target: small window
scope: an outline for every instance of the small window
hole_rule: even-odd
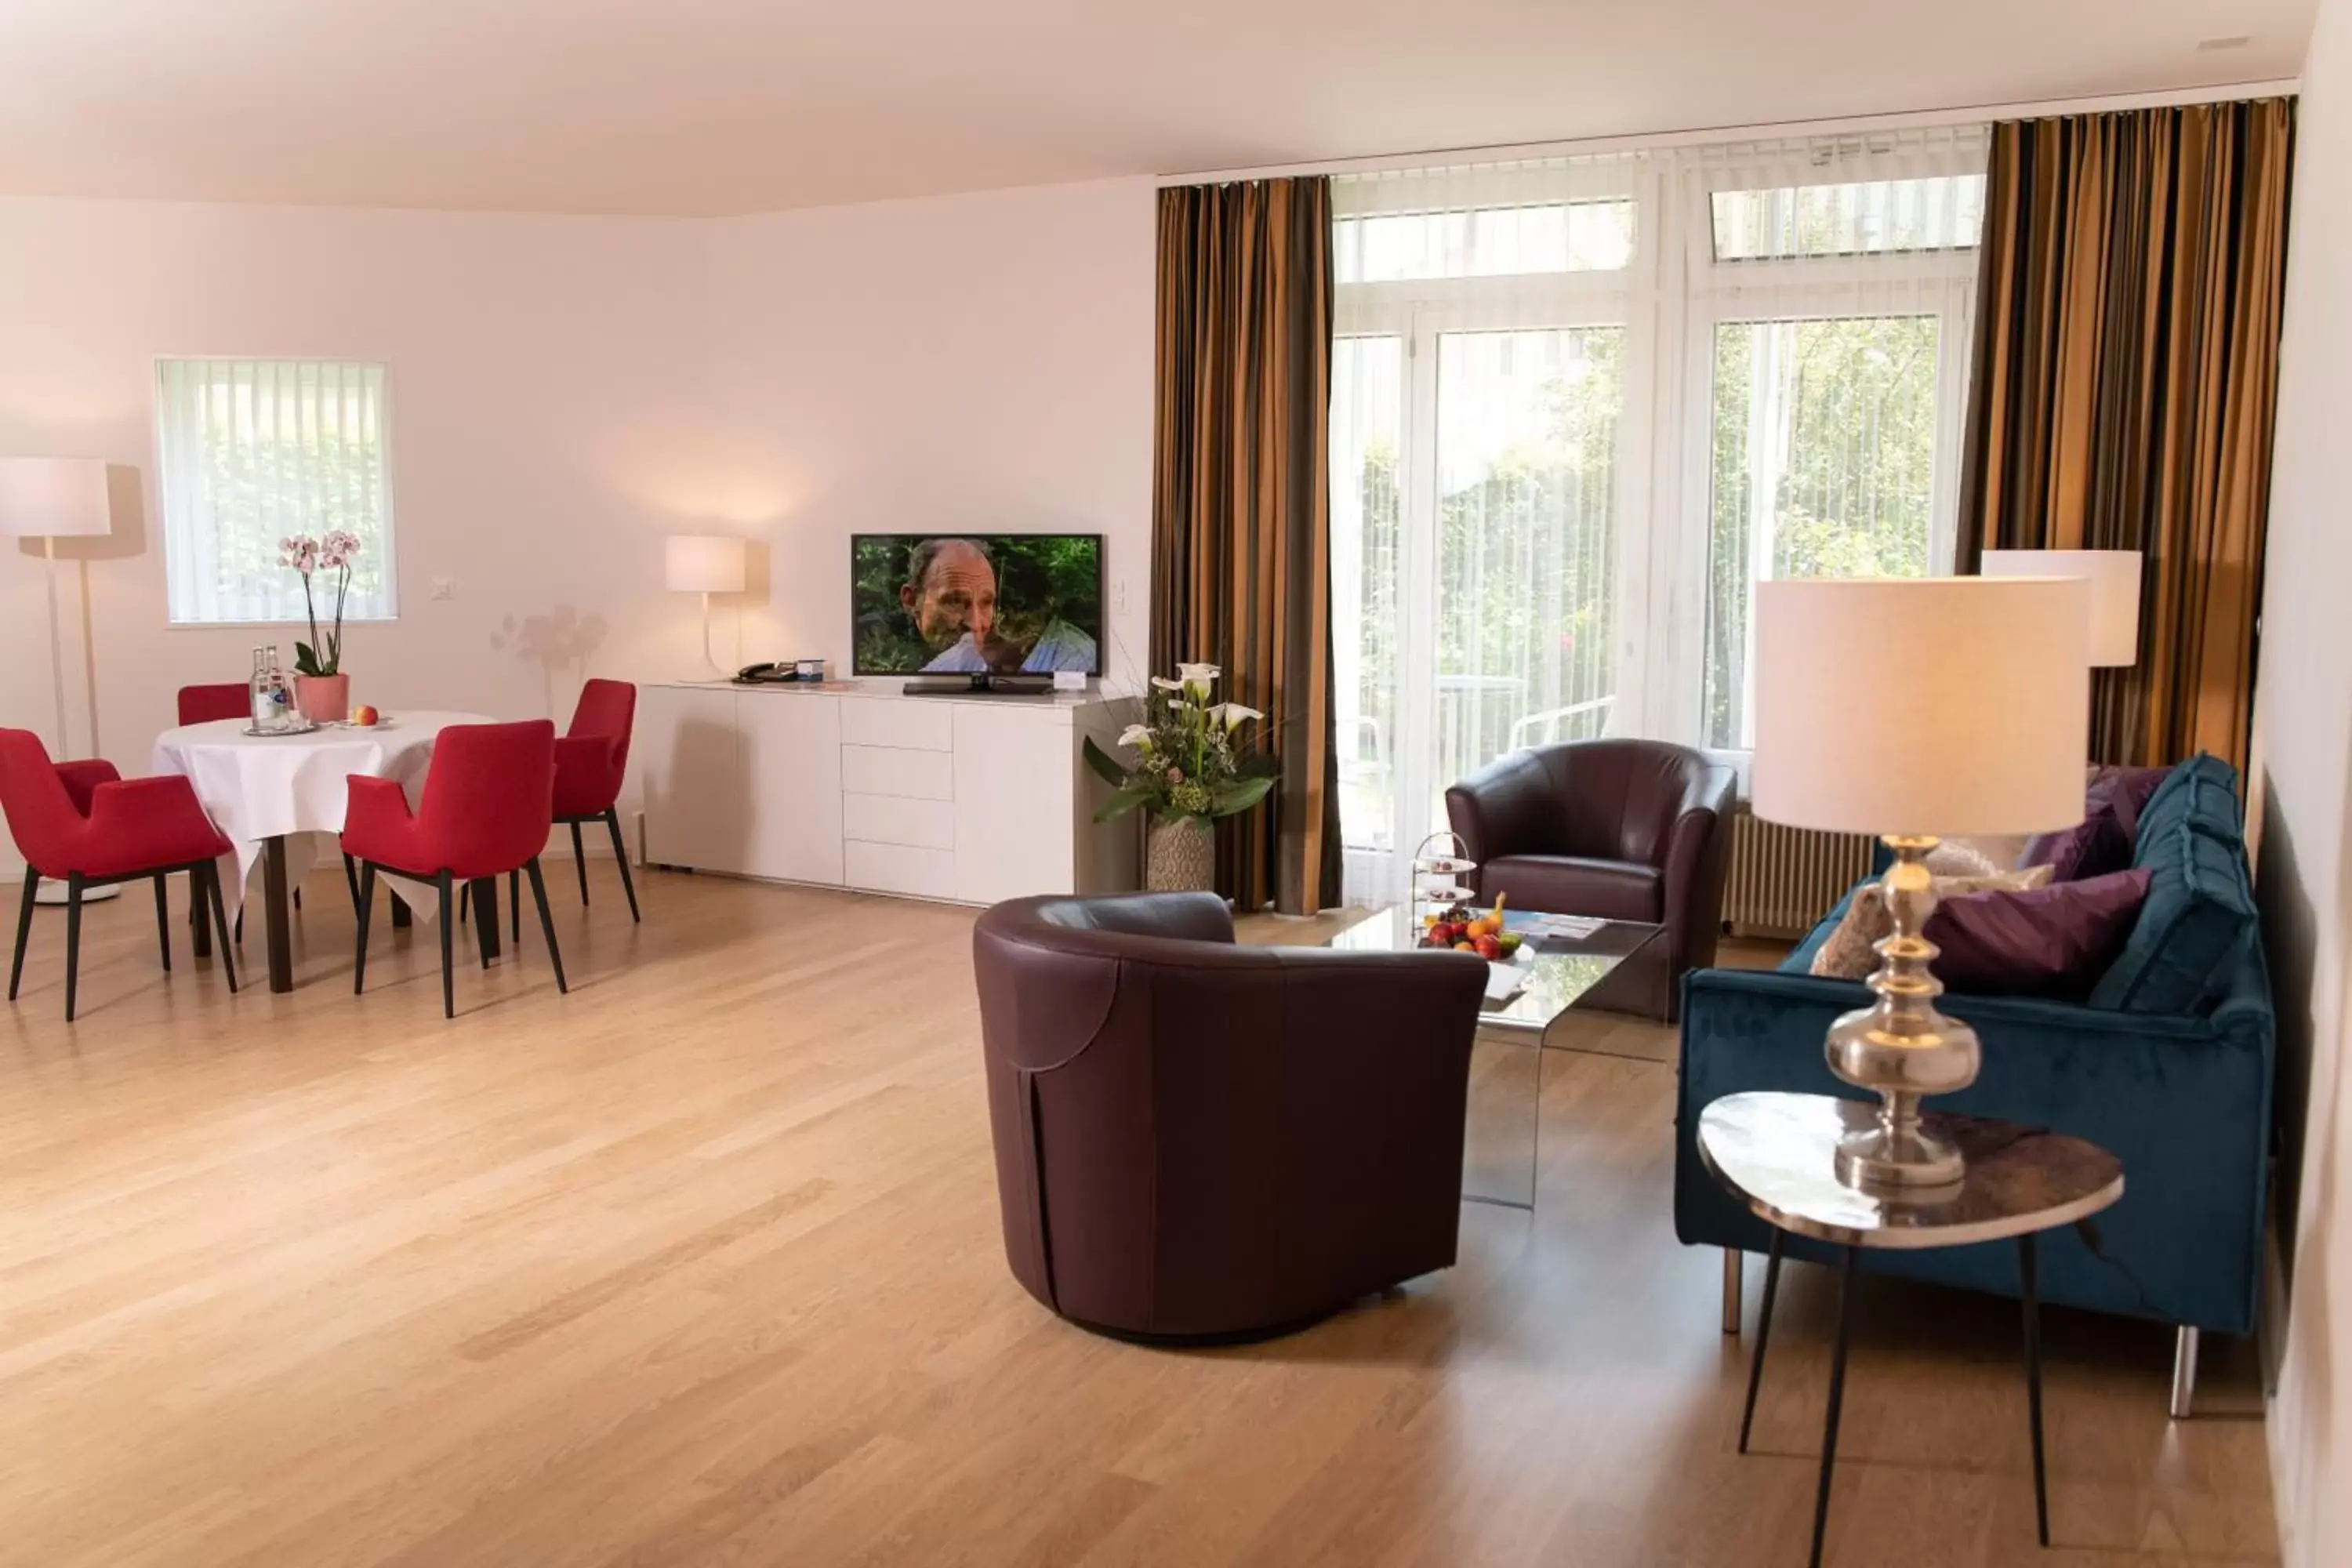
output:
[[[1335,279],[1339,284],[1621,269],[1631,264],[1634,236],[1634,205],[1630,200],[1591,200],[1342,217],[1333,223]]]
[[[1981,174],[1715,192],[1712,196],[1714,254],[1717,262],[1857,256],[1972,248],[1979,242],[1986,184]]]
[[[307,616],[301,580],[281,563],[281,540],[291,535],[346,531],[362,542],[346,603],[346,620],[388,620],[397,616],[384,367],[374,363],[314,360],[166,359],[157,363],[156,418],[170,621],[181,625],[299,622]]]

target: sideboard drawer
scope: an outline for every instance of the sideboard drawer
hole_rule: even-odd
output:
[[[853,888],[931,899],[950,899],[954,896],[955,858],[952,851],[849,840],[845,845],[846,881]]]
[[[851,793],[933,801],[952,801],[954,794],[954,767],[950,760],[935,751],[863,745],[842,746],[842,788]]]
[[[948,850],[955,847],[954,803],[885,795],[845,793],[843,797],[844,835],[849,840]]]
[[[947,703],[927,704],[919,700],[884,700],[845,698],[841,700],[843,744],[849,745],[899,748],[948,753],[953,750],[952,711]]]

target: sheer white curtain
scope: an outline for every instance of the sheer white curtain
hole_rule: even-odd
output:
[[[362,540],[346,608],[346,619],[386,619],[396,614],[386,382],[382,364],[308,360],[169,359],[157,362],[156,423],[170,619],[176,624],[299,621],[306,615],[300,580],[279,564],[280,539],[341,529]]]
[[[1650,734],[1727,748],[1747,743],[1747,609],[1753,581],[1780,574],[1947,570],[1985,142],[1979,128],[1839,141],[1774,142],[1347,176],[1334,181],[1336,323],[1331,434],[1335,651],[1348,897],[1375,904],[1403,895],[1406,860],[1424,834],[1444,827],[1444,789],[1499,754],[1527,745],[1612,733]]]

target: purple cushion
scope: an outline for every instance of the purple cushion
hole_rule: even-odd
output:
[[[2156,790],[2172,771],[2169,767],[2140,767],[2111,766],[2103,767],[2087,790],[2086,806],[2109,802],[2125,830],[2127,838],[2136,839],[2139,816]]]
[[[1934,972],[1954,992],[2083,999],[2125,949],[2150,886],[2151,872],[2142,867],[2017,892],[1989,891],[1959,895],[1940,901],[1922,933],[1941,949]]]
[[[2134,841],[2114,798],[2094,798],[2086,802],[2084,819],[2068,830],[2037,836],[2029,841],[2018,862],[2021,868],[2047,864],[2052,867],[2052,885],[2106,875],[2130,867]]]

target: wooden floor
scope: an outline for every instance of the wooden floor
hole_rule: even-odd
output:
[[[970,972],[968,911],[648,874],[644,927],[630,927],[609,862],[597,864],[593,913],[553,875],[572,994],[556,996],[536,932],[489,972],[463,968],[456,1023],[442,1021],[431,929],[378,933],[368,995],[350,995],[349,911],[339,875],[312,878],[295,994],[227,996],[209,963],[159,973],[143,892],[93,914],[79,1025],[61,1024],[61,917],[42,910],[23,998],[0,1019],[0,1554],[7,1564],[1801,1564],[1810,1520],[1832,1299],[1822,1270],[1791,1267],[1751,1455],[1733,1452],[1744,1360],[1717,1327],[1717,1259],[1671,1237],[1671,1063],[1580,1054],[1548,1058],[1537,1212],[1465,1205],[1461,1266],[1277,1343],[1182,1353],[1109,1342],[1058,1322],[1013,1284],[1001,1254]],[[2056,1310],[2046,1320],[2054,1551],[2035,1552],[2014,1303],[1864,1279],[1829,1552],[1842,1565],[2272,1563],[2275,1550],[2258,1395],[2247,1346],[2209,1344],[2201,1419],[2166,1422],[2167,1332]]]

